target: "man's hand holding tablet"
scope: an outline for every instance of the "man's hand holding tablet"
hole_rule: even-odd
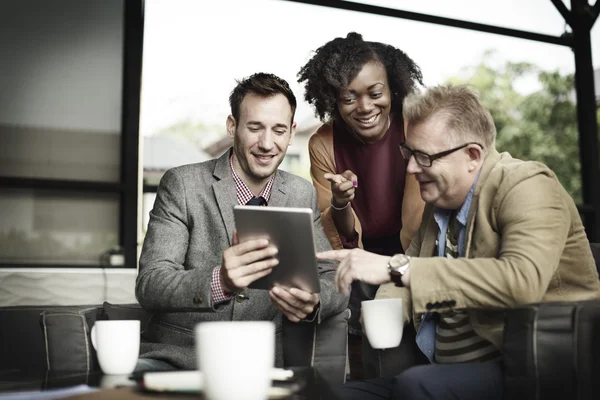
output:
[[[278,251],[277,247],[270,245],[268,239],[255,239],[239,243],[237,231],[233,232],[232,246],[227,249],[223,252],[223,258],[221,270],[221,284],[226,293],[235,293],[247,288],[250,284],[258,279],[271,273],[272,269],[278,265],[279,261],[275,256]]]
[[[270,291],[270,296],[275,306],[292,322],[298,322],[304,319],[311,314],[319,303],[319,295],[315,293],[311,293],[295,288],[287,289],[280,286],[274,286]]]

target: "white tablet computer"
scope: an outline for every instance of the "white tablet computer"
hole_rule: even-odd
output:
[[[265,238],[278,248],[278,255],[279,263],[270,274],[253,282],[248,288],[270,290],[274,284],[290,288],[295,287],[313,293],[320,293],[320,285],[318,273],[314,238],[312,209],[308,208],[273,207],[237,205],[233,208],[239,243],[252,239]]]

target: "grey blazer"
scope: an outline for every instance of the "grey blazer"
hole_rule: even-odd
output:
[[[235,227],[233,209],[237,202],[235,182],[229,170],[229,151],[219,158],[201,163],[180,166],[167,171],[160,182],[141,254],[139,272],[136,283],[136,296],[141,306],[155,314],[142,336],[141,356],[165,360],[180,368],[195,369],[194,326],[203,321],[242,320],[270,320],[276,324],[276,365],[282,366],[281,328],[282,314],[271,302],[268,291],[248,289],[235,299],[219,304],[213,304],[210,287],[213,269],[221,264],[223,251],[231,245],[232,234]],[[313,209],[316,247],[318,251],[331,249],[323,230],[314,188],[308,181],[278,169],[273,185],[269,206],[308,207]],[[333,282],[336,264],[329,262],[318,262],[321,285],[319,320],[342,311],[347,307],[348,298],[336,293]]]

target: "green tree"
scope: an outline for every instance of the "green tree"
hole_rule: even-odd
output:
[[[464,68],[460,74],[449,79],[449,83],[468,83],[477,88],[484,105],[490,110],[497,128],[497,150],[509,152],[512,156],[520,159],[540,161],[549,166],[556,174],[558,178],[577,203],[581,202],[581,187],[577,121],[574,86],[574,78],[572,74],[563,75],[556,71],[544,71],[532,64],[507,62],[502,65],[495,65],[492,51],[487,51],[478,65]],[[523,94],[514,89],[521,81],[531,82],[536,80],[539,90],[529,94]]]

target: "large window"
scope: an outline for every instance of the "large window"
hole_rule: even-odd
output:
[[[559,172],[561,179],[576,200],[580,200],[580,183],[576,117],[571,74],[575,71],[572,50],[561,46],[419,22],[279,0],[222,0],[218,2],[201,2],[193,0],[152,0],[146,6],[144,65],[141,123],[141,133],[146,143],[161,138],[186,141],[196,154],[186,153],[184,162],[193,162],[220,155],[232,142],[225,138],[225,119],[229,113],[228,96],[238,79],[259,71],[273,72],[289,81],[300,103],[297,113],[298,134],[282,167],[310,179],[306,142],[319,123],[308,104],[303,101],[303,89],[296,81],[296,74],[315,49],[334,38],[356,30],[367,40],[386,42],[403,50],[421,66],[426,86],[449,82],[467,82],[476,86],[493,112],[498,125],[500,150],[509,150],[519,157],[547,162]],[[372,0],[365,3],[520,29],[558,36],[565,31],[564,20],[549,0],[532,0],[488,3],[471,0],[416,2],[391,0]],[[547,130],[555,120],[536,112],[534,107],[538,99],[548,107],[564,102],[569,106],[560,110],[564,132]],[[179,165],[178,161],[156,169],[157,159],[144,158],[144,173],[147,192],[155,190],[157,180],[168,167]],[[152,202],[148,201],[143,212],[146,217]],[[554,94],[555,84],[559,84],[560,96]],[[569,152],[557,154],[566,144]]]
[[[125,130],[127,122],[123,99],[126,92],[124,75],[126,58],[125,11],[137,5],[131,0],[95,0],[91,1],[67,0],[4,0],[0,6],[0,159],[0,267],[77,266],[101,266],[106,259],[118,260],[122,264],[123,258],[102,257],[109,253],[124,253],[125,220],[123,213],[132,193],[135,201],[137,182],[130,180],[126,172],[130,159],[134,169],[137,163],[137,150],[125,157],[131,146],[127,139],[133,134],[137,144],[137,115],[132,129]],[[133,252],[135,256],[135,214],[133,220]],[[139,92],[132,94],[133,104],[138,104]],[[128,22],[139,24],[141,16]],[[130,259],[129,266],[135,267],[135,259]],[[139,0],[136,9],[141,12]]]

